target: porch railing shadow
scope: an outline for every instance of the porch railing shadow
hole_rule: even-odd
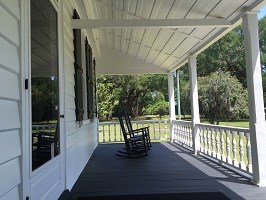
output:
[[[250,133],[248,128],[244,128],[214,125],[208,124],[196,124],[200,137],[200,149],[198,153],[204,157],[209,159],[232,170],[237,173],[249,179],[253,178],[252,177],[251,145],[250,140]],[[170,129],[171,125],[169,120],[145,120],[141,121],[132,121],[133,128],[139,128],[149,126],[151,141],[154,142],[167,142],[172,141],[189,150],[193,151],[193,144],[191,124],[191,121],[175,120],[172,121],[172,133]],[[99,122],[99,143],[119,143],[124,142],[119,122]]]

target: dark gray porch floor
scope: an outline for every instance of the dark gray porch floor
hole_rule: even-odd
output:
[[[71,191],[71,195],[72,199],[76,199],[77,197],[115,195],[142,194],[175,193],[206,192],[214,192],[221,191],[231,199],[243,199],[266,200],[266,188],[260,188],[251,184],[245,179],[199,156],[193,156],[190,152],[169,143],[154,143],[152,148],[149,152],[149,156],[137,159],[126,159],[115,156],[116,151],[122,148],[122,144],[117,144],[99,145],[96,149],[90,160],[84,169]]]

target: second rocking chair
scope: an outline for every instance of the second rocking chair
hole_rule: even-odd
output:
[[[120,157],[135,158],[143,157],[148,155],[148,151],[149,145],[147,144],[146,133],[144,128],[142,131],[138,131],[138,133],[139,134],[135,135],[133,130],[129,130],[127,126],[127,123],[124,111],[123,111],[119,113],[119,120],[124,139],[125,144],[125,148],[123,148],[123,151],[119,151],[115,154]]]

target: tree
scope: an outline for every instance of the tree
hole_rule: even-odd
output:
[[[259,23],[259,41],[261,53],[261,60],[262,68],[265,74],[266,68],[266,16],[260,20]]]
[[[55,120],[57,119],[58,101],[56,92],[57,92],[58,83],[56,78],[52,77],[32,77],[32,119],[34,123],[40,123],[41,121],[45,121],[49,122],[51,120]]]
[[[160,92],[152,92],[148,95],[145,96],[149,98],[149,99],[147,107],[144,109],[144,113],[146,114],[155,115],[159,115],[160,119],[162,115],[164,115],[168,114],[169,110],[169,106],[168,102],[165,101],[165,99],[164,95]]]
[[[169,110],[169,103],[163,100],[162,101],[158,101],[154,104],[150,105],[146,110],[145,113],[148,114],[155,115],[159,115],[160,119],[161,119],[162,116],[168,114]]]
[[[207,76],[199,78],[199,99],[200,113],[203,114],[208,121],[213,124],[216,122],[218,125],[220,120],[225,119],[235,120],[241,118],[246,118],[248,115],[248,108],[247,93],[246,89],[244,89],[242,85],[235,77],[231,76],[229,72],[224,72],[220,70]]]
[[[133,117],[135,117],[142,113],[149,104],[150,96],[152,93],[161,92],[165,100],[167,93],[167,75],[131,75],[133,76],[125,75],[114,75],[112,76],[98,76],[97,83],[98,96],[99,108],[99,115],[100,119],[112,119],[112,114],[117,112],[117,110],[123,107],[128,109]]]
[[[198,71],[198,76],[206,76],[220,69],[221,70],[230,72],[231,75],[236,77],[245,88],[246,86],[246,71],[245,56],[244,39],[243,28],[241,24],[212,45],[204,51],[198,55],[197,59]],[[263,75],[266,71],[265,64],[266,66],[266,17],[259,20],[259,40],[261,55],[261,60]],[[188,79],[188,69],[187,65],[182,68],[182,73],[184,78]]]

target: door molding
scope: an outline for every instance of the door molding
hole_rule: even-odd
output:
[[[22,161],[21,165],[22,179],[22,184],[20,188],[21,196],[23,200],[31,196],[31,189],[32,183],[37,181],[58,163],[60,164],[59,173],[60,173],[59,184],[62,186],[56,187],[63,191],[66,187],[65,174],[66,174],[65,165],[66,156],[65,154],[66,138],[64,137],[65,127],[65,118],[59,118],[60,129],[60,154],[50,160],[32,172],[32,131],[31,126],[32,122],[31,115],[32,110],[31,105],[31,80],[30,82],[31,74],[31,15],[30,10],[31,4],[31,0],[21,0],[21,48],[21,118],[21,125]],[[64,116],[65,110],[65,90],[64,77],[64,54],[63,13],[63,0],[50,0],[57,13],[58,29],[58,61],[59,93],[59,114]],[[25,90],[25,79],[29,79],[29,86],[27,90]]]

